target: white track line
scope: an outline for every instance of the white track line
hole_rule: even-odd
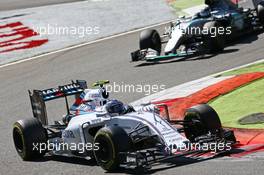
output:
[[[4,68],[5,67],[10,66],[21,63],[37,59],[42,57],[47,56],[58,53],[63,52],[74,49],[89,45],[104,41],[123,36],[134,33],[147,29],[159,26],[164,25],[172,21],[173,20],[171,20],[164,22],[160,23],[145,27],[141,28],[126,32],[118,34],[103,38],[92,41],[91,41],[84,43],[68,47],[58,50],[47,53],[46,53],[39,55],[28,58],[27,58],[13,62],[1,65],[0,64],[0,68]]]

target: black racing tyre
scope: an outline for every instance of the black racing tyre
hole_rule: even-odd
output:
[[[206,23],[205,23],[203,27],[204,30],[207,30],[205,37],[205,40],[207,40],[207,47],[211,53],[220,52],[224,50],[225,46],[225,34],[221,34],[217,31],[220,31],[219,28],[222,27],[218,22],[214,21],[210,21]]]
[[[190,108],[186,110],[184,120],[190,124],[184,126],[184,131],[186,136],[191,142],[195,142],[195,138],[208,134],[209,132],[216,135],[221,136],[222,132],[222,127],[221,122],[218,115],[214,109],[208,105],[206,104],[201,104]]]
[[[145,30],[141,32],[140,37],[140,50],[142,50],[150,48],[158,52],[159,55],[161,52],[161,39],[159,33],[155,30]]]
[[[259,4],[257,6],[257,15],[261,24],[264,25],[264,1],[263,1],[259,2]]]
[[[132,143],[130,138],[126,132],[121,127],[115,126],[108,126],[110,127],[105,127],[100,129],[95,136],[94,140],[94,144],[97,144],[99,148],[98,150],[94,150],[94,156],[97,162],[97,164],[107,171],[113,171],[117,169],[119,167],[120,163],[120,152],[127,152],[131,149],[132,145]]]
[[[41,151],[35,147],[36,145],[39,149],[39,144],[46,144],[47,147],[47,132],[43,127],[41,123],[38,119],[34,118],[29,118],[31,119],[20,120],[14,123],[13,128],[13,139],[15,147],[18,153],[22,159],[27,161],[37,159],[43,157],[46,152],[47,151]]]

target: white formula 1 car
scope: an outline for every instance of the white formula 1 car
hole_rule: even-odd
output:
[[[32,160],[43,157],[45,154],[75,157],[79,157],[96,161],[98,165],[107,171],[113,171],[119,167],[132,168],[142,168],[146,169],[151,168],[154,164],[181,156],[197,153],[216,151],[216,152],[227,151],[228,144],[231,147],[236,141],[233,132],[222,129],[221,123],[217,114],[209,105],[200,105],[192,107],[186,111],[184,120],[171,122],[168,111],[167,105],[143,105],[136,108],[122,103],[116,100],[108,100],[108,94],[103,86],[108,81],[101,81],[96,83],[97,89],[87,89],[87,85],[85,81],[78,80],[71,84],[45,90],[39,90],[29,91],[34,118],[25,119],[15,122],[13,129],[13,138],[16,150],[23,160]],[[58,98],[65,98],[67,108],[67,112],[62,121],[55,121],[55,124],[49,125],[45,103]],[[214,144],[207,150],[190,147],[191,144]],[[67,97],[75,94],[76,101],[72,108],[69,107]],[[166,115],[166,119],[160,116],[158,109],[164,108]],[[216,148],[217,143],[227,145],[221,150]],[[88,104],[88,107],[77,107]],[[182,126],[176,128],[174,125]],[[103,103],[96,103],[99,101]]]

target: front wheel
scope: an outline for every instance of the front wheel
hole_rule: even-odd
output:
[[[196,142],[196,138],[206,135],[209,133],[214,134],[220,137],[223,137],[222,134],[223,129],[222,128],[221,122],[218,115],[214,109],[208,105],[206,104],[202,104],[195,106],[188,109],[187,110],[185,114],[184,120],[190,124],[184,126],[184,129],[186,137],[192,142]]]
[[[130,150],[131,146],[131,140],[127,133],[121,127],[115,126],[111,126],[109,127],[105,127],[100,129],[95,136],[94,140],[94,144],[97,144],[99,149],[95,150],[94,151],[94,155],[98,165],[102,167],[103,169],[107,171],[111,171],[115,170],[119,167],[120,163],[120,152],[127,152]]]
[[[161,39],[159,33],[155,30],[145,30],[141,32],[140,37],[140,50],[148,49],[152,49],[158,52],[159,56],[161,52]]]

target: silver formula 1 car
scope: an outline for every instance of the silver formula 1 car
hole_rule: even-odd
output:
[[[178,157],[196,153],[210,152],[214,151],[218,153],[220,152],[227,151],[228,146],[232,146],[236,141],[235,137],[232,131],[227,131],[222,128],[220,120],[216,112],[209,106],[204,104],[192,107],[186,111],[184,120],[178,121],[170,121],[167,105],[155,105],[151,104],[134,107],[126,105],[116,100],[112,100],[108,99],[108,94],[103,86],[108,81],[100,81],[95,84],[96,89],[87,89],[86,81],[77,81],[70,84],[45,90],[39,90],[29,91],[34,118],[25,119],[15,122],[13,129],[13,138],[16,150],[23,160],[34,160],[42,157],[46,154],[68,156],[95,160],[99,166],[108,171],[116,170],[118,167],[133,168],[142,168],[146,169],[150,168],[157,163]],[[57,121],[53,124],[48,123],[47,113],[45,103],[45,102],[60,98],[65,98],[67,113],[61,121]],[[190,146],[191,144],[200,145],[215,145],[205,150]],[[68,107],[68,96],[75,96],[76,100],[72,107]],[[166,116],[165,118],[160,115],[160,109],[164,109]],[[217,144],[225,145],[222,150],[216,147]]]
[[[131,62],[142,61],[153,62],[164,61],[172,59],[180,59],[219,52],[224,49],[227,41],[256,30],[263,29],[264,21],[264,0],[253,0],[255,8],[251,9],[239,7],[230,0],[205,0],[205,2],[208,6],[190,18],[182,17],[173,22],[167,28],[164,35],[160,36],[156,30],[146,30],[140,33],[140,50],[131,53]],[[162,44],[166,43],[166,45],[162,53]],[[160,55],[164,53],[164,55]]]

